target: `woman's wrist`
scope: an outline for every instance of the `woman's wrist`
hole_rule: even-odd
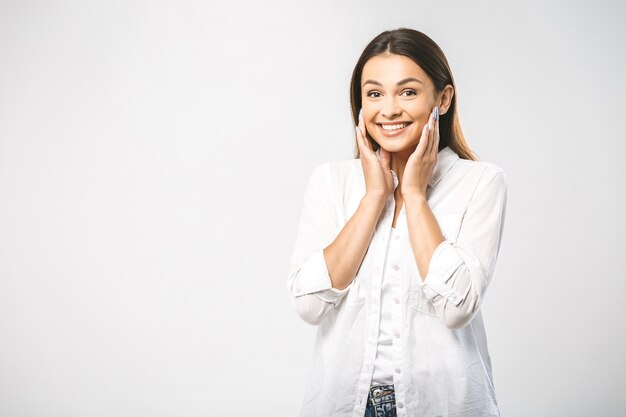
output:
[[[387,197],[381,195],[370,193],[366,193],[364,197],[363,196],[362,201],[369,205],[373,205],[381,208],[381,210],[383,209],[387,201]]]
[[[412,209],[416,208],[418,210],[428,205],[428,201],[425,195],[421,193],[411,193],[403,195],[403,199],[406,207]]]

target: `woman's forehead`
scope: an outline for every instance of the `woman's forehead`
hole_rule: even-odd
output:
[[[391,54],[381,54],[370,58],[364,65],[362,73],[362,83],[369,79],[384,83],[395,83],[400,80],[410,77],[416,78],[426,84],[429,78],[422,68],[411,59],[403,55]]]

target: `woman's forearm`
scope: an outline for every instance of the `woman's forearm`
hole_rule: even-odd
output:
[[[352,281],[356,275],[368,248],[378,221],[386,202],[384,199],[366,195],[361,200],[360,204],[355,212],[332,243],[323,250],[324,256],[333,287],[340,290],[346,288]]]
[[[430,261],[435,250],[439,244],[445,240],[443,236],[438,223],[429,205],[425,196],[421,195],[404,196],[404,201],[411,246],[422,281],[426,278]]]

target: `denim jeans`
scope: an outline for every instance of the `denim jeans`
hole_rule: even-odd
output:
[[[391,385],[384,385],[372,386],[368,396],[365,417],[397,417],[396,408],[394,387],[392,383]]]

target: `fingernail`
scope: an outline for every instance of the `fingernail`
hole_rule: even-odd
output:
[[[355,128],[355,132],[357,135],[361,132],[360,131],[358,127],[357,125]]]
[[[435,107],[434,120],[437,121],[438,119],[438,106]]]
[[[358,119],[361,119],[362,115],[362,107],[359,111]]]

